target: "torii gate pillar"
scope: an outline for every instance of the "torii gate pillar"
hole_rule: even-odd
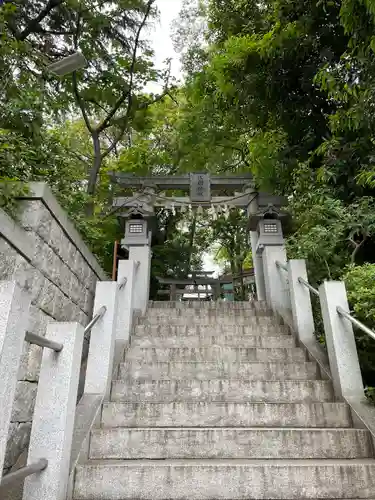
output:
[[[256,251],[258,242],[259,235],[257,230],[249,230],[250,238],[254,271],[256,288],[257,300],[260,301],[266,301],[266,294],[264,273],[263,266],[263,260],[261,255],[258,255]],[[252,200],[248,207],[248,216],[249,218],[253,215],[257,214],[258,210],[259,210],[258,203],[257,191],[252,187],[246,188],[246,193],[253,196]]]
[[[136,261],[136,267],[134,283],[133,298],[133,309],[141,311],[142,315],[146,313],[149,297],[150,287],[151,265],[152,252],[151,245],[152,233],[148,229],[148,221],[139,217],[142,215],[133,213],[133,218],[126,221],[125,236],[121,243],[129,250],[129,260]]]

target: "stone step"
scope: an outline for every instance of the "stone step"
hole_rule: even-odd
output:
[[[177,337],[182,338],[188,336],[220,336],[224,335],[241,336],[261,336],[289,335],[289,330],[287,326],[281,325],[227,325],[223,324],[211,325],[166,325],[143,325],[135,325],[134,332],[136,336],[149,336]]]
[[[222,308],[212,309],[195,309],[191,308],[181,309],[183,308],[175,309],[162,309],[152,308],[147,311],[145,317],[148,318],[160,317],[179,318],[184,318],[185,320],[193,318],[199,318],[207,320],[211,318],[215,319],[216,318],[229,317],[233,319],[240,318],[245,318],[266,317],[272,318],[273,314],[267,310],[243,309],[226,309]]]
[[[180,337],[176,335],[168,337],[164,336],[156,336],[148,335],[131,337],[131,348],[153,348],[164,349],[176,347],[185,348],[196,348],[222,346],[228,347],[249,348],[282,348],[280,347],[290,348],[295,347],[296,343],[294,338],[290,335],[280,334],[271,336],[251,335],[220,335],[212,336],[204,335],[200,336],[196,335],[192,335],[184,337]]]
[[[188,302],[172,301],[150,301],[148,304],[148,310],[153,309],[182,309],[184,310],[188,309],[201,310],[233,310],[246,309],[266,311],[270,311],[270,310],[265,301],[256,301],[252,302],[246,301],[238,301],[234,302],[226,301],[203,302],[192,301]]]
[[[77,466],[74,496],[74,500],[132,500],[136,499],[151,500],[277,500],[344,499],[370,499],[374,497],[375,485],[375,461],[371,459],[356,460],[206,460],[120,461],[92,463]]]
[[[147,326],[161,325],[184,326],[186,327],[187,321],[190,326],[210,325],[214,326],[219,325],[241,326],[239,325],[247,326],[270,325],[278,326],[279,322],[276,318],[269,316],[252,316],[248,317],[223,315],[207,316],[201,318],[197,316],[192,316],[191,318],[181,317],[174,317],[167,314],[161,316],[151,316],[144,318],[138,318],[138,323]]]
[[[224,427],[240,427],[244,426],[253,427],[263,426],[268,427],[339,427],[343,428],[351,426],[351,418],[349,406],[343,403],[234,403],[212,402],[184,402],[170,403],[103,403],[102,422],[102,427],[181,427],[187,425],[201,427],[209,426]]]
[[[133,361],[120,364],[118,379],[124,379],[128,378],[153,380],[164,379],[195,379],[199,380],[220,379],[228,379],[232,378],[236,379],[269,380],[310,380],[318,377],[318,371],[316,362],[307,362],[303,363],[299,362],[288,363],[278,362],[244,362],[240,363],[234,362],[173,362],[145,363]]]
[[[121,428],[111,429],[94,429],[91,434],[89,455],[89,459],[113,459],[117,460],[130,459],[227,459],[330,459],[334,458],[345,459],[368,458],[372,457],[372,445],[369,431],[361,429],[332,429],[232,428],[210,428],[200,429],[190,428],[172,428],[156,429],[152,428],[136,429]]]
[[[226,380],[168,380],[146,381],[139,380],[125,381],[113,381],[112,386],[112,401],[129,402],[183,402],[188,401],[193,402],[240,402],[297,403],[330,402],[334,401],[333,388],[331,382],[326,380],[282,381]]]
[[[190,348],[178,347],[161,349],[151,348],[141,348],[132,346],[126,353],[125,358],[126,362],[135,361],[146,363],[177,362],[230,362],[234,363],[251,362],[306,362],[306,355],[303,349],[299,348],[255,348],[227,347],[215,346],[203,348]]]

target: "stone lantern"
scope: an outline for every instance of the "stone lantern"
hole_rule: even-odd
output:
[[[154,194],[151,188],[148,191],[147,187],[143,192],[134,196],[132,205],[121,213],[120,216],[121,221],[124,228],[124,237],[121,242],[122,246],[128,249],[131,247],[151,246],[151,238],[156,219],[154,204]]]
[[[137,209],[132,209],[128,215],[128,217],[125,221],[125,232],[124,237],[121,241],[121,245],[126,248],[133,246],[150,246],[151,244],[152,231],[149,231],[149,227],[148,220],[144,218],[143,214]]]
[[[284,239],[281,220],[279,220],[277,211],[273,207],[269,207],[265,213],[263,214],[263,218],[258,221],[257,231],[258,233],[258,239],[256,247],[256,255],[262,254],[265,246],[284,246]]]

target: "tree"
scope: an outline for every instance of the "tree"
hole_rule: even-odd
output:
[[[117,6],[112,4],[111,15],[118,19],[119,28],[114,39],[100,41],[96,39],[101,51],[101,60],[99,64],[95,61],[92,70],[92,74],[85,74],[79,83],[77,73],[73,74],[72,89],[93,143],[94,156],[87,183],[87,194],[94,195],[99,172],[104,159],[119,146],[119,143],[131,129],[131,121],[135,125],[137,115],[163,96],[149,97],[142,95],[142,87],[148,81],[155,80],[157,74],[153,68],[149,57],[152,52],[145,50],[141,51],[144,46],[141,35],[152,13],[152,8],[155,0],[149,0],[145,2],[136,2],[136,8],[132,9],[133,17],[125,17],[128,22],[124,29],[124,14],[130,8],[117,10]],[[74,40],[75,48],[86,46],[87,38],[85,27],[85,15],[84,11],[79,11],[76,16]],[[108,48],[108,41],[112,42]]]
[[[93,155],[88,167],[87,194],[94,196],[100,168],[107,157],[128,143],[131,130],[142,126],[144,112],[150,105],[159,100],[168,92],[168,69],[164,72],[156,71],[151,60],[152,53],[143,37],[144,29],[156,14],[154,6],[155,0],[110,1],[94,0],[50,0],[46,5],[42,2],[36,2],[31,6],[26,2],[20,2],[17,6],[7,1],[2,15],[6,33],[8,50],[4,51],[3,65],[10,68],[4,96],[4,101],[14,92],[20,98],[23,94],[25,82],[31,77],[35,88],[40,88],[43,95],[43,105],[39,111],[39,119],[51,113],[61,118],[66,110],[74,114],[80,112],[91,137],[93,148]],[[58,80],[46,74],[45,65],[78,50],[82,51],[88,61],[87,69]],[[143,91],[146,83],[164,78],[165,90],[161,96],[149,95]],[[89,206],[89,214],[93,213],[92,202]],[[35,122],[35,117],[29,121]]]

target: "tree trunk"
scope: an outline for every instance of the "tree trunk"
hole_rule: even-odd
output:
[[[243,265],[241,262],[238,267],[239,267],[239,271],[240,287],[240,296],[241,300],[245,300],[245,289],[243,273]]]
[[[97,180],[101,166],[102,160],[101,155],[101,151],[99,135],[97,132],[92,132],[92,138],[94,153],[94,157],[92,166],[89,175],[87,189],[87,194],[93,197],[95,193]],[[90,200],[87,204],[86,209],[86,215],[92,216],[94,212],[94,201]]]
[[[187,276],[190,270],[191,260],[191,259],[193,251],[194,240],[196,231],[197,217],[196,213],[195,212],[193,219],[190,232],[189,249],[188,257],[186,267],[186,274]]]
[[[351,264],[354,265],[356,264],[356,260],[357,254],[364,244],[368,238],[367,234],[366,236],[365,234],[359,244],[354,239],[350,240],[355,247],[351,255]]]

